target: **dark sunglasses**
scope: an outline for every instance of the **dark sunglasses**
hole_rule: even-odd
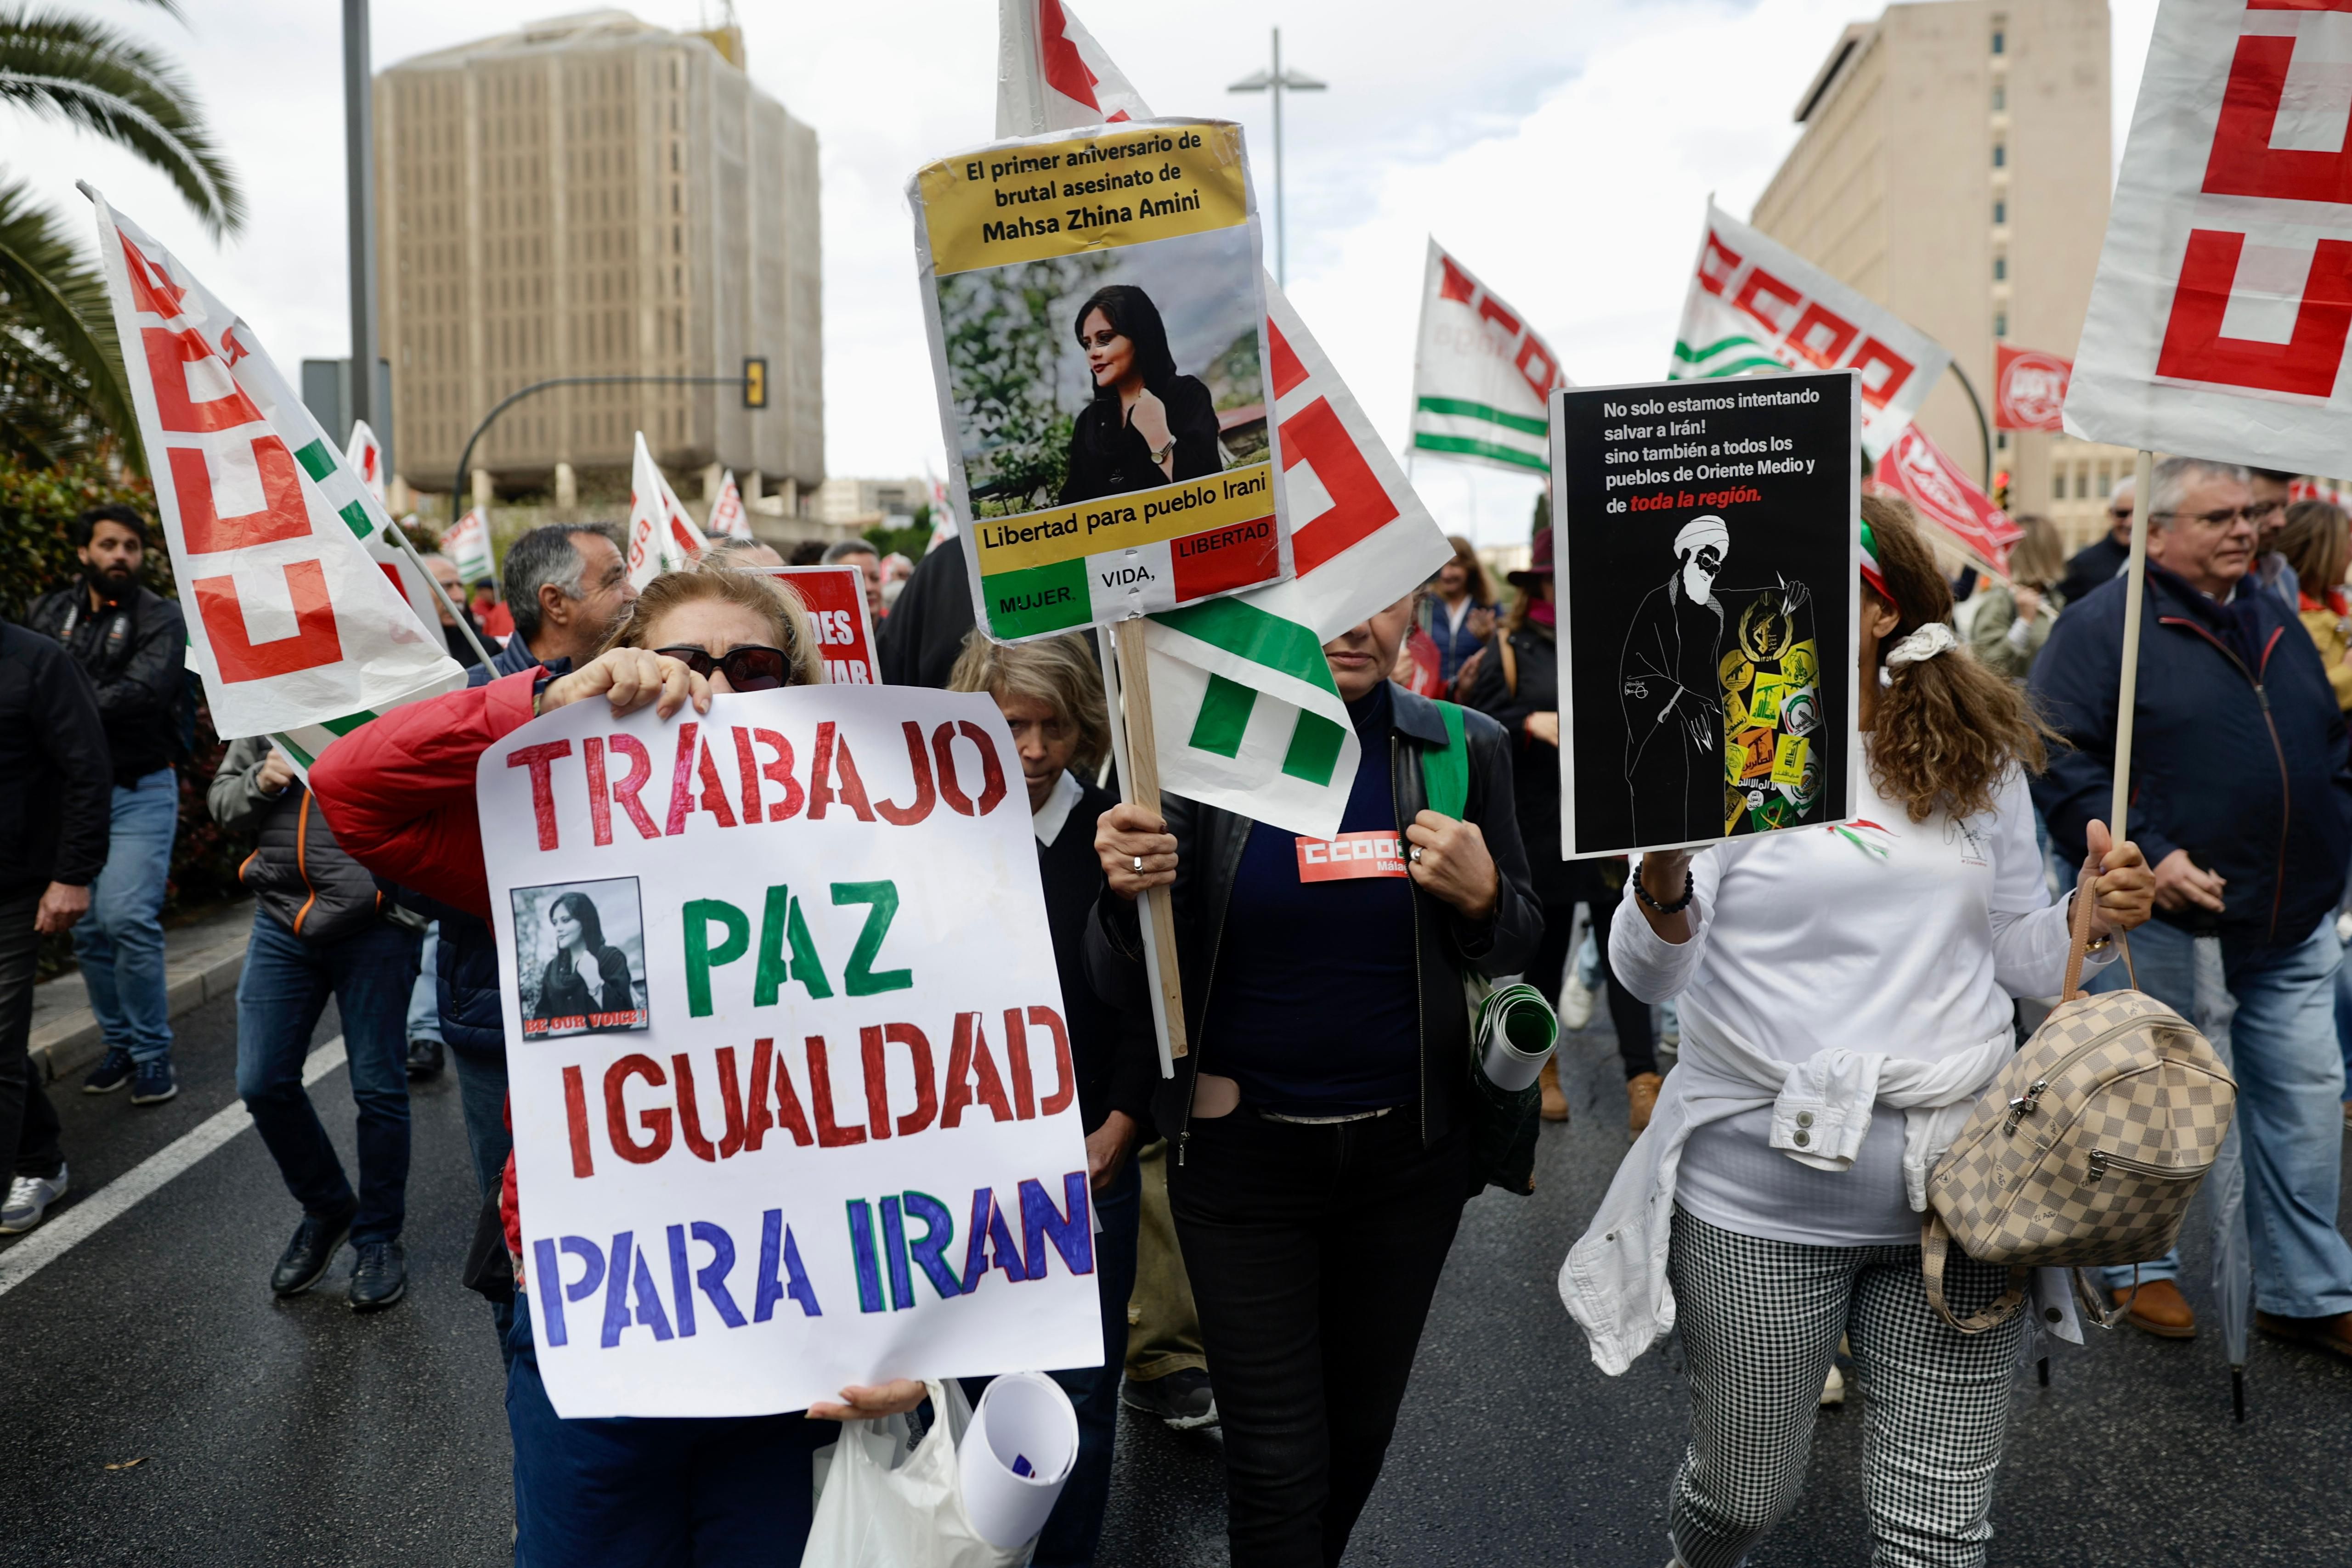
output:
[[[677,645],[656,648],[655,653],[683,662],[696,674],[709,679],[715,670],[723,670],[730,688],[739,693],[774,689],[788,685],[789,666],[785,653],[772,646],[751,644],[734,646],[726,654],[715,656],[700,646]]]

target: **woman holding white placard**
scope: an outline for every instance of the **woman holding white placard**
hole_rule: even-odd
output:
[[[818,644],[798,599],[762,577],[722,569],[667,573],[648,584],[597,659],[559,678],[540,667],[394,709],[341,739],[311,769],[311,786],[352,856],[389,880],[487,920],[490,917],[474,780],[482,753],[539,714],[576,702],[605,701],[616,716],[651,705],[665,718],[689,704],[707,714],[711,695],[822,683]],[[519,1266],[506,1401],[515,1453],[517,1560],[539,1568],[653,1568],[653,1564],[735,1568],[797,1561],[812,1519],[811,1453],[833,1436],[832,1421],[907,1413],[924,1400],[924,1385],[908,1379],[843,1389],[841,1400],[783,1415],[709,1419],[562,1420],[553,1411],[538,1368],[530,1306]],[[514,1166],[509,1162],[499,1209],[509,1254],[520,1247]]]

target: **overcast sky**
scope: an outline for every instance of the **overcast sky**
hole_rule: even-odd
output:
[[[1268,25],[1283,26],[1286,65],[1328,81],[1330,91],[1289,99],[1286,117],[1291,297],[1383,434],[1401,448],[1409,405],[1412,342],[1425,236],[1433,235],[1537,323],[1580,383],[1662,376],[1707,193],[1744,215],[1794,137],[1793,102],[1845,23],[1874,14],[1874,0],[1284,0],[1271,5],[1234,0],[1068,0],[1157,112],[1231,117],[1246,125],[1263,200],[1271,201],[1271,120],[1264,95],[1230,96],[1224,85],[1266,64]],[[740,0],[751,75],[818,132],[822,147],[828,471],[877,477],[942,470],[902,186],[917,164],[992,136],[995,5],[988,0],[867,0],[835,6]],[[89,138],[0,109],[0,161],[81,225],[88,211],[72,182],[87,178],[193,267],[283,365],[348,351],[339,12],[328,0],[183,0],[186,27],[128,0],[72,0],[72,7],[125,26],[183,61],[247,189],[251,219],[241,239],[213,246],[161,178]],[[373,59],[383,66],[566,10],[561,0],[388,0],[374,6]],[[1495,542],[1523,538],[1532,481],[1425,461],[1416,482],[1442,523]],[[2119,0],[2113,5],[2117,155],[2153,18],[2154,0]],[[718,9],[697,0],[640,0],[629,9],[652,23],[687,28]]]

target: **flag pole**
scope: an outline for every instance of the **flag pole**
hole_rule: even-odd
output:
[[[468,619],[449,598],[414,545],[396,523],[387,518],[384,530],[397,548],[404,552],[423,576],[435,599],[446,611],[487,669],[492,667],[494,656],[486,646]]]
[[[1116,650],[1114,688],[1124,686],[1125,710],[1122,722],[1118,692],[1112,691],[1108,706],[1125,743],[1119,761],[1122,799],[1158,815],[1161,804],[1143,620],[1138,616],[1118,622],[1111,632]],[[1164,1048],[1162,1075],[1173,1076],[1173,1060],[1188,1055],[1188,1043],[1170,887],[1163,885],[1149,889],[1139,907],[1156,1022]]]
[[[2147,528],[2153,507],[2153,452],[2143,449],[2137,454],[2134,508],[2126,570],[2126,599],[2113,764],[2113,789],[2109,826],[2113,840],[2120,843],[2126,836],[2126,816],[2130,796],[2130,772],[2141,622],[2144,601]]]

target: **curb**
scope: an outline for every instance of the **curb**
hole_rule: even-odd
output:
[[[167,1014],[173,1020],[207,1003],[234,994],[245,959],[251,904],[239,904],[207,924],[192,952],[166,956]],[[102,1030],[87,1004],[66,1009],[33,1028],[27,1051],[35,1071],[47,1082],[58,1082],[97,1061],[105,1050]],[[80,976],[70,973],[36,988],[36,997],[53,987],[69,987],[73,995],[83,995]]]

